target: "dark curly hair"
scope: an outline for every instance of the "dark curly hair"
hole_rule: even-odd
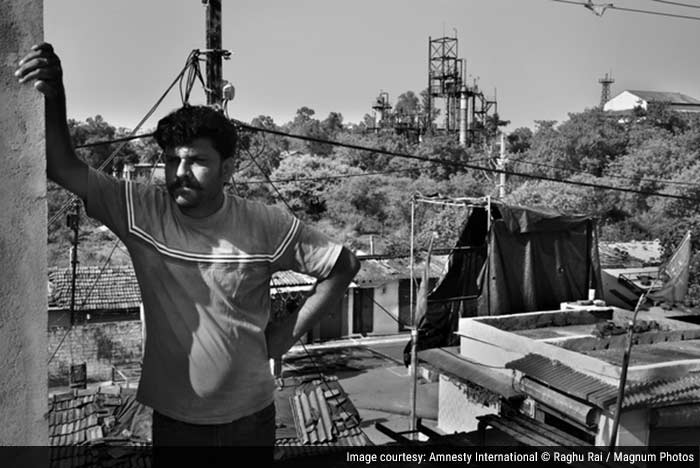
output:
[[[222,160],[234,156],[238,140],[235,125],[220,112],[208,106],[194,106],[186,105],[170,113],[159,121],[154,135],[157,142],[163,150],[174,147],[188,144],[198,138],[210,138],[213,146],[221,156]]]

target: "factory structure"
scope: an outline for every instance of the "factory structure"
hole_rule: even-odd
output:
[[[465,59],[459,57],[458,48],[458,40],[455,33],[455,37],[428,38],[428,85],[424,95],[424,104],[412,113],[401,110],[393,110],[388,93],[381,91],[373,103],[373,131],[378,132],[383,129],[390,129],[415,141],[419,141],[424,134],[449,134],[458,135],[461,146],[468,146],[484,141],[488,119],[498,119],[496,96],[488,97],[480,90],[477,78],[468,84]]]

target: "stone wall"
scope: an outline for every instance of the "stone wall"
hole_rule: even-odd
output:
[[[126,321],[122,322],[99,323],[74,326],[57,351],[56,350],[68,329],[60,327],[48,329],[48,359],[56,352],[48,366],[49,386],[60,386],[67,385],[70,366],[71,362],[78,364],[85,362],[87,366],[87,378],[89,382],[94,382],[112,380],[112,366],[140,362],[142,358],[141,321]]]

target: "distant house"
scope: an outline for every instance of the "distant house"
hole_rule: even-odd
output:
[[[152,183],[156,184],[165,182],[165,163],[159,163],[154,164],[150,163],[137,163],[135,164],[124,164],[121,172],[116,171],[113,173],[114,177],[126,180],[131,180],[142,183]]]
[[[406,330],[411,324],[410,277],[410,256],[369,255],[360,258],[361,268],[354,280],[352,308],[351,333],[368,334],[393,334]],[[432,255],[429,269],[430,290],[444,270],[448,259],[448,255]],[[421,278],[425,261],[416,261],[414,268],[414,278]],[[419,283],[414,283],[414,303],[417,292]]]
[[[604,105],[603,110],[608,111],[627,111],[635,108],[640,107],[646,110],[650,103],[661,104],[665,104],[672,110],[683,112],[700,112],[700,100],[694,98],[678,92],[666,92],[635,90],[625,90],[609,100]]]
[[[139,312],[141,304],[141,293],[133,271],[130,266],[102,268],[95,266],[86,266],[77,268],[76,276],[74,308],[76,312],[75,320],[79,323],[88,323],[139,320]],[[68,327],[70,323],[70,315],[72,280],[72,272],[70,268],[50,268],[48,281],[49,328],[58,327]]]

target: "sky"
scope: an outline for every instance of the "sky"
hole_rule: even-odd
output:
[[[224,61],[223,77],[235,85],[236,96],[229,106],[230,116],[246,122],[259,115],[270,115],[278,125],[290,121],[302,105],[315,110],[317,118],[324,119],[331,112],[341,112],[345,122],[360,122],[380,92],[388,92],[392,105],[400,94],[409,90],[418,93],[427,86],[429,37],[457,36],[460,57],[466,59],[467,71],[487,97],[497,96],[500,117],[511,122],[506,132],[522,126],[533,128],[535,120],[565,120],[568,114],[599,105],[601,89],[598,79],[611,71],[614,80],[611,97],[626,89],[680,92],[700,99],[700,21],[608,9],[600,18],[582,6],[546,0],[223,0],[223,47],[233,52],[230,60]],[[114,126],[134,128],[180,71],[190,50],[205,47],[205,9],[200,0],[44,0],[44,39],[53,44],[63,63],[69,117],[81,120],[98,114]],[[614,0],[616,7],[651,10],[700,17],[700,0],[678,0],[699,8],[682,7],[655,0]],[[143,128],[153,128],[159,118],[182,104],[175,88]],[[205,103],[204,93],[195,92],[190,102]]]

